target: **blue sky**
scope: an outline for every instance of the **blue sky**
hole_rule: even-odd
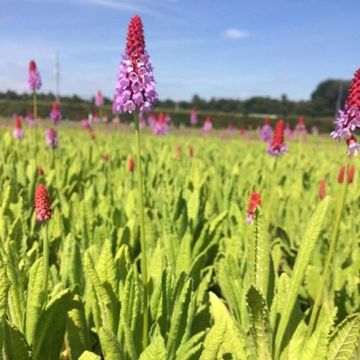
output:
[[[216,97],[246,98],[257,95],[279,96],[285,92],[291,99],[307,99],[318,83],[327,78],[350,78],[360,63],[360,29],[359,24],[360,0],[157,0],[0,0],[0,90],[10,89],[26,91],[26,77],[28,62],[32,57],[36,60],[43,79],[43,91],[54,91],[54,53],[59,49],[61,68],[61,93],[90,97],[100,88],[108,96],[112,96],[121,54],[124,48],[128,22],[132,15],[139,14],[143,18],[147,48],[153,60],[160,98],[189,99],[196,93],[205,98]]]

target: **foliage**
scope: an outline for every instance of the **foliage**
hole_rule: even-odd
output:
[[[41,145],[37,152],[33,139],[35,129],[26,129],[26,138],[20,142],[13,141],[9,130],[3,129],[0,135],[0,335],[1,357],[5,359],[68,359],[95,360],[104,357],[109,360],[264,359],[286,360],[309,359],[355,359],[359,357],[360,321],[359,271],[360,259],[357,241],[360,229],[356,221],[360,194],[358,176],[348,188],[348,197],[326,294],[314,331],[307,337],[307,324],[327,250],[339,186],[336,180],[338,170],[343,160],[340,148],[326,140],[311,138],[305,143],[289,144],[289,153],[278,160],[275,175],[272,160],[265,152],[265,143],[237,138],[224,140],[177,134],[162,138],[144,137],[143,165],[145,184],[145,214],[150,296],[149,306],[144,310],[140,260],[139,218],[134,174],[127,170],[127,158],[134,155],[134,142],[129,134],[96,128],[96,142],[91,141],[85,130],[64,127],[59,129],[60,147],[52,153]],[[33,197],[35,185],[40,181],[46,182],[52,201],[53,217],[48,224],[50,247],[49,293],[44,293],[41,285],[43,280],[42,233],[34,218]],[[263,208],[256,213],[254,224],[245,223],[248,196],[254,188],[263,194]],[[141,342],[143,311],[149,312],[149,342],[145,348]],[[318,200],[318,182],[325,176],[329,198]],[[195,148],[195,157],[189,158],[186,151],[189,144]],[[39,163],[46,174],[41,179],[35,170]],[[177,143],[184,147],[181,156],[175,152]],[[103,158],[104,153],[110,154],[107,162]]]

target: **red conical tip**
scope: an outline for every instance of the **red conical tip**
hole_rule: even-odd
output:
[[[36,62],[33,60],[32,59],[29,63],[29,71],[35,71],[37,69]]]
[[[272,143],[275,144],[282,144],[284,141],[284,122],[281,118],[277,123],[275,127],[273,140]]]
[[[352,82],[351,82],[346,102],[350,109],[351,108],[355,108],[360,109],[360,69],[358,69],[355,73]]]
[[[319,192],[319,197],[320,199],[324,199],[326,195],[326,184],[325,179],[323,179],[320,181]]]
[[[338,176],[338,183],[343,183],[344,179],[345,172],[346,166],[344,165],[342,165],[339,171]]]
[[[133,172],[135,168],[135,160],[131,157],[130,159],[129,157],[128,164],[128,170],[129,172]]]
[[[19,129],[22,128],[21,120],[19,116],[16,116],[15,121],[15,128]]]
[[[248,215],[246,219],[247,222],[252,223],[256,210],[261,204],[261,194],[257,192],[252,192],[251,196],[250,197],[247,209],[247,213]]]
[[[179,144],[177,144],[176,147],[176,155],[177,157],[181,157],[182,150],[182,146]]]
[[[355,172],[355,166],[356,165],[352,164],[349,169],[348,172],[347,177],[347,181],[350,185],[353,181]]]
[[[140,17],[136,15],[130,21],[128,29],[126,47],[126,54],[130,57],[135,65],[137,59],[141,58],[145,52],[145,44],[142,21]]]
[[[38,176],[43,176],[44,175],[44,171],[42,167],[42,166],[39,165],[37,168],[37,172]]]
[[[189,146],[189,157],[193,157],[194,155],[194,148],[191,146]]]
[[[52,105],[52,109],[55,111],[59,110],[59,105],[58,101],[55,100]]]
[[[165,122],[165,116],[163,112],[160,112],[158,116],[158,121],[161,125],[162,124]]]

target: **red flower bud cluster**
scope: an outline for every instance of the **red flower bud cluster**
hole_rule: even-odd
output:
[[[261,194],[256,192],[253,192],[250,197],[247,209],[248,216],[246,219],[247,222],[251,223],[253,222],[253,218],[257,209],[261,204]]]
[[[128,171],[132,173],[133,171],[134,173],[135,166],[135,162],[134,158],[130,157],[128,160]]]
[[[48,192],[46,188],[43,184],[39,184],[36,189],[35,196],[35,208],[36,220],[39,222],[45,222],[51,219],[52,215],[51,204]]]
[[[324,199],[326,195],[326,183],[325,179],[323,179],[320,181],[319,192],[319,197],[320,199]]]

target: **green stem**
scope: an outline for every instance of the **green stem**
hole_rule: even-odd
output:
[[[48,284],[49,264],[49,253],[48,232],[48,228],[47,223],[45,223],[43,229],[44,229],[43,244],[43,287],[42,285],[45,302],[44,300],[44,306],[46,305],[48,292]]]
[[[37,114],[37,95],[35,90],[33,93],[33,112],[35,124],[36,124]]]
[[[38,166],[38,133],[37,114],[37,96],[36,91],[33,91],[33,113],[35,125],[35,156],[37,164]]]
[[[270,223],[270,218],[271,204],[273,197],[273,196],[276,192],[277,178],[277,159],[275,156],[273,160],[273,165],[271,171],[269,175],[269,181],[267,185],[265,197],[264,201],[264,205],[265,215],[267,215],[268,220]]]
[[[339,199],[336,207],[335,218],[335,222],[328,251],[326,258],[323,272],[318,289],[312,311],[307,332],[307,338],[310,338],[314,328],[315,324],[319,311],[323,298],[324,289],[329,276],[329,274],[331,263],[336,247],[338,239],[341,220],[342,215],[346,198],[348,183],[345,176]],[[350,162],[350,157],[347,168],[347,172],[349,170]]]
[[[141,252],[141,265],[142,279],[144,290],[144,295],[143,324],[143,339],[142,337],[143,349],[148,345],[148,284],[147,261],[146,251],[145,228],[144,203],[144,191],[142,171],[141,160],[141,142],[139,122],[139,118],[137,112],[134,115],[136,133],[137,145],[137,162],[136,166],[138,179],[137,180],[139,205],[140,221],[140,230]]]
[[[130,188],[133,189],[134,187],[134,177],[133,173],[131,173],[130,178]]]
[[[50,149],[51,155],[51,168],[54,169],[55,169],[55,149]]]

